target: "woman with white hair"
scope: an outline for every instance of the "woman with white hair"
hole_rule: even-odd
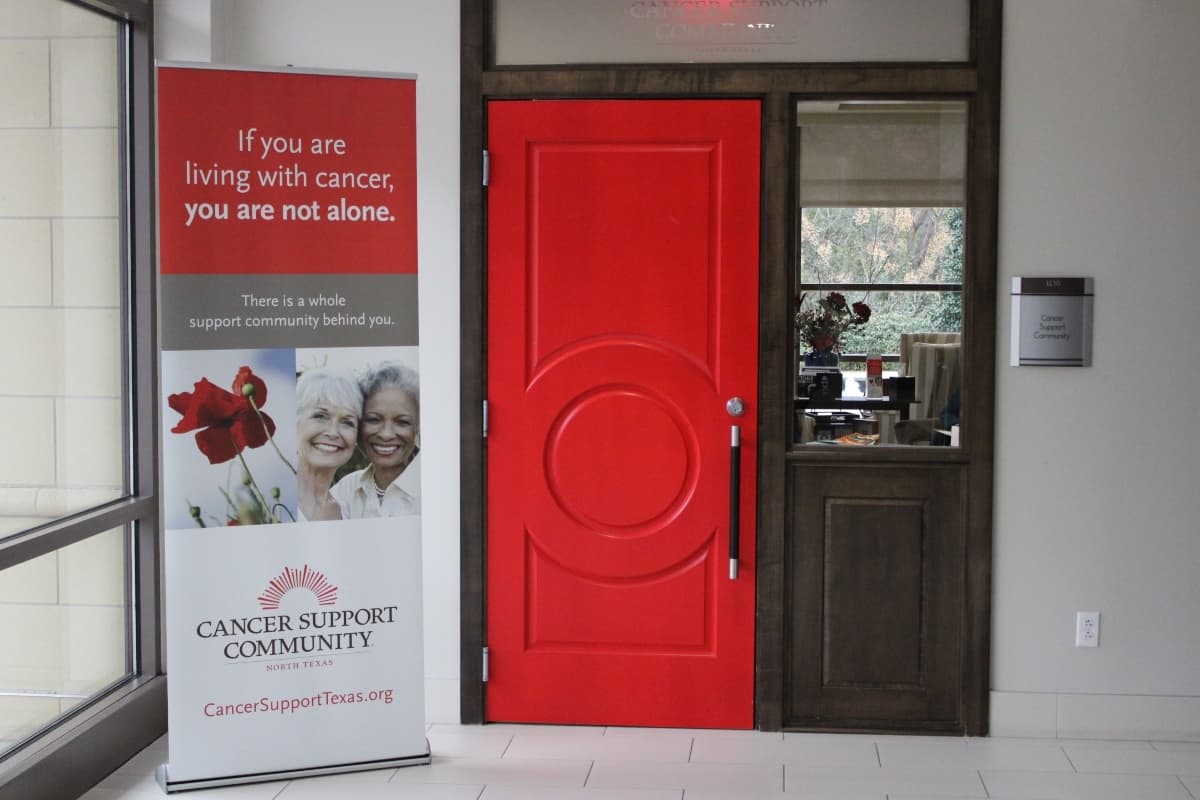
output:
[[[297,383],[298,521],[336,520],[344,518],[344,510],[329,490],[336,472],[352,457],[358,440],[359,422],[363,399],[362,391],[351,378],[325,369],[310,369],[301,374]]]
[[[396,362],[384,362],[364,375],[358,382],[364,398],[359,437],[359,445],[370,462],[366,468],[346,475],[331,490],[350,518],[383,517],[420,513],[419,497],[405,490],[400,484],[399,478],[411,464],[419,449],[420,409],[419,375],[416,370]]]

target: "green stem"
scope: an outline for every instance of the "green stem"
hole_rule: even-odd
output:
[[[258,486],[243,457],[241,449],[233,438],[232,432],[230,432],[231,441],[233,440],[238,459],[242,466],[245,475],[249,481],[250,488],[256,499],[269,521],[274,522],[281,521],[275,516],[266,500],[264,495]]]
[[[284,455],[278,447],[262,413],[255,402],[253,396],[248,396],[247,400],[259,419],[270,443],[275,451],[294,475],[298,474],[296,469]]]
[[[193,506],[187,498],[185,498],[185,502],[189,510],[189,513],[192,517],[199,527],[203,528],[207,527],[200,515],[200,509]],[[196,513],[192,513],[192,508],[196,508]]]
[[[226,502],[228,507],[228,511],[234,516],[238,515],[236,505],[226,489],[221,487],[218,487]]]

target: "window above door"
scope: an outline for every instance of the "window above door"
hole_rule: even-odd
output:
[[[969,0],[772,0],[495,0],[493,15],[494,63],[499,66],[593,64],[705,63],[966,62],[969,56]]]

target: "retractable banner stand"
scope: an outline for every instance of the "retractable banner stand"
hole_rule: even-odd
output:
[[[417,310],[415,80],[410,77],[282,72],[165,65],[158,67],[159,199],[162,455],[167,659],[169,676],[169,760],[158,773],[166,791],[430,762],[424,724],[421,587],[420,405]]]

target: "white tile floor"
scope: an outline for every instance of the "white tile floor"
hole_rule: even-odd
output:
[[[185,793],[180,800],[507,800],[761,800],[795,798],[822,800],[962,800],[969,798],[1001,798],[1005,800],[1200,800],[1200,742],[1096,741],[1033,739],[989,739],[504,725],[474,726],[433,725],[429,730],[433,765]],[[148,800],[163,797],[153,778],[154,767],[167,759],[166,737],[149,747],[84,796],[84,800]]]

